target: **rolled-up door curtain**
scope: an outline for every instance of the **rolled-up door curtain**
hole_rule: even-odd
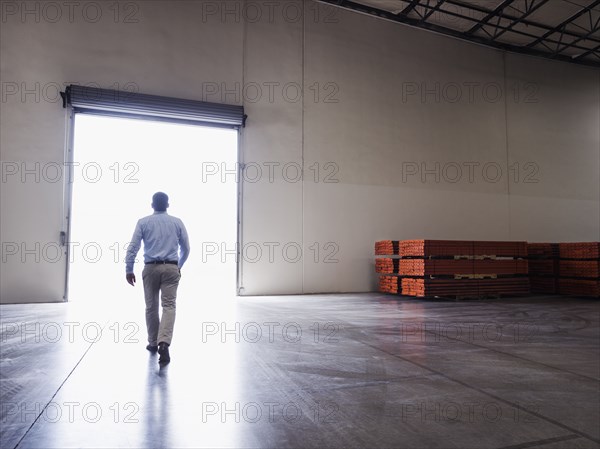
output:
[[[75,112],[141,119],[146,119],[198,125],[213,126],[238,129],[245,126],[246,117],[243,106],[232,105],[168,97],[132,92],[76,85],[69,85],[62,94],[64,106],[71,105]]]

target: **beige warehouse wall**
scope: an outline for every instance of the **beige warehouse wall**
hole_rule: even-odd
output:
[[[508,163],[513,165],[518,161],[532,161],[534,165],[523,173],[536,171],[533,183],[519,182],[511,184],[510,197],[510,231],[515,237],[532,241],[573,241],[600,240],[599,216],[600,210],[600,70],[570,70],[570,66],[557,63],[514,55],[509,55],[506,62],[507,84],[519,83],[526,79],[535,79],[537,102],[528,104],[509,102],[507,112],[507,127],[509,158]]]
[[[0,70],[3,92],[0,114],[0,147],[2,161],[34,163],[63,162],[66,118],[52,90],[55,83],[95,83],[103,87],[135,87],[147,93],[245,105],[249,120],[241,136],[241,158],[248,168],[262,167],[260,180],[242,183],[242,248],[262,248],[262,256],[249,255],[242,259],[241,283],[243,295],[373,290],[373,241],[386,238],[450,238],[555,240],[596,240],[600,238],[600,76],[597,70],[504,53],[312,2],[290,1],[251,11],[244,2],[139,1],[115,11],[107,5],[98,21],[91,10],[52,23],[49,11],[40,11],[40,20],[4,10],[0,35]],[[1,242],[24,244],[28,249],[37,242],[57,242],[63,222],[61,183],[23,182],[15,175],[2,184]],[[1,302],[62,301],[64,268],[59,264],[3,254]],[[40,98],[23,94],[23,87],[37,89]],[[295,168],[304,166],[304,180],[297,178]],[[303,85],[304,97],[295,91]]]
[[[305,291],[359,291],[376,287],[372,256],[374,240],[423,238],[552,241],[600,240],[600,71],[582,67],[501,52],[342,10],[337,25],[307,22],[306,61],[307,85],[318,79],[334,79],[339,87],[339,103],[308,103],[305,112],[305,152],[307,160],[332,161],[339,167],[338,183],[305,183],[304,244],[319,240],[335,242],[338,263],[305,261]]]

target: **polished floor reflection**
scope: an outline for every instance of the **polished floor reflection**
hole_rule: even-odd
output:
[[[158,356],[145,350],[143,301],[108,300],[104,302],[30,305],[7,305],[0,307],[0,421],[0,448],[92,448],[300,447],[497,448],[598,448],[600,443],[600,331],[600,302],[590,299],[539,297],[504,300],[452,302],[402,299],[375,294],[258,297],[180,299],[170,364],[162,368],[157,363]]]

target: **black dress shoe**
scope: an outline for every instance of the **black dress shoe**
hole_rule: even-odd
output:
[[[160,356],[158,362],[161,364],[166,364],[170,362],[169,348],[168,350],[169,345],[166,343],[162,343],[162,342],[158,344],[158,352]]]
[[[152,345],[148,344],[146,347],[147,350],[154,353],[158,351],[158,345]]]

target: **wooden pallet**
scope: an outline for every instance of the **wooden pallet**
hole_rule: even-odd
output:
[[[403,295],[423,297],[436,296],[451,296],[474,297],[480,297],[488,295],[517,295],[529,293],[529,281],[527,277],[516,277],[514,278],[480,279],[428,279],[402,278],[401,283],[401,290]]]

